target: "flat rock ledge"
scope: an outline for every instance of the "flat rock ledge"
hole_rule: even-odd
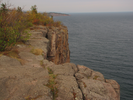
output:
[[[118,83],[114,80],[109,79],[105,79],[103,75],[99,72],[93,70],[89,68],[82,65],[76,65],[72,63],[67,63],[67,61],[69,62],[67,55],[69,55],[69,50],[65,50],[67,51],[65,52],[62,51],[62,56],[58,57],[58,53],[51,54],[47,48],[51,42],[46,37],[48,37],[42,29],[43,27],[36,31],[34,29],[32,32],[32,36],[31,36],[34,40],[30,39],[25,43],[28,45],[21,44],[17,45],[16,49],[20,52],[18,54],[18,58],[6,56],[7,55],[0,55],[0,100],[120,100],[120,87]],[[42,50],[44,51],[40,54],[36,54],[35,52],[30,52],[35,50],[31,47],[43,49]],[[47,53],[49,53],[54,56],[53,57],[51,62],[47,59],[49,54]],[[52,51],[54,51],[54,45]],[[57,57],[57,60],[53,59]],[[57,49],[58,47],[57,46],[55,52]],[[41,37],[45,35],[45,37]],[[65,59],[62,57],[66,57]],[[66,42],[61,42],[64,43]],[[58,65],[57,64],[58,61]]]

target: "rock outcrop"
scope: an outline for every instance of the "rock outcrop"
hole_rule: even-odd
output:
[[[0,100],[120,100],[120,89],[119,85],[116,81],[112,80],[106,80],[101,73],[97,72],[94,71],[84,66],[80,65],[76,65],[72,63],[67,63],[59,65],[55,65],[54,63],[50,62],[47,60],[39,59],[36,55],[31,54],[27,52],[20,52],[20,58],[24,56],[26,61],[28,61],[23,65],[21,65],[19,61],[16,59],[5,56],[1,56],[0,59],[0,72],[1,70],[0,77]],[[51,75],[55,75],[56,76],[54,81],[49,82]],[[45,68],[39,64],[40,60],[43,61],[43,64]],[[49,73],[49,68],[52,72],[53,73]],[[47,84],[51,85],[49,88]],[[32,56],[27,56],[27,55],[31,55]],[[57,91],[54,90],[57,89]],[[56,98],[55,96],[56,93]]]
[[[0,91],[0,100],[52,100],[53,96],[52,97],[51,91],[47,86],[43,86],[48,83],[48,73],[42,66],[41,68],[39,63],[39,65],[36,63],[35,64],[39,66],[36,66],[35,66],[31,64],[29,65],[28,63],[22,66],[18,60],[5,56],[1,56],[3,57],[0,57]],[[32,62],[33,64],[35,63],[33,62]],[[8,61],[8,65],[7,63]]]
[[[120,87],[118,83],[114,80],[108,80],[104,79],[104,76],[99,72],[94,71],[84,66],[80,65],[76,66],[78,67],[78,71],[75,75],[75,76],[77,79],[77,81],[82,92],[84,97],[84,100],[120,100]]]
[[[6,53],[6,56],[4,53],[0,55],[0,100],[120,100],[120,87],[118,83],[114,80],[109,79],[105,79],[103,75],[99,72],[97,72],[89,68],[82,65],[76,65],[72,63],[67,63],[65,62],[70,62],[68,43],[68,35],[67,30],[65,27],[62,29],[56,28],[48,29],[47,27],[41,26],[34,26],[30,32],[32,33],[31,38],[25,43],[27,44],[17,44],[13,49],[15,50],[10,52],[10,54]],[[15,55],[14,52],[18,52]]]
[[[46,58],[50,61],[54,62],[55,64],[59,64],[66,63],[70,62],[70,53],[68,41],[68,31],[66,27],[65,26],[55,27],[50,27],[50,28],[43,26],[35,26],[30,29],[33,29],[29,32],[32,34],[31,37],[26,43],[38,48],[41,48],[44,52],[44,58]]]

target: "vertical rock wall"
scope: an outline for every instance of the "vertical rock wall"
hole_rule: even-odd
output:
[[[66,63],[70,62],[70,53],[68,41],[68,31],[66,27],[62,26],[60,27],[54,27],[48,28],[48,32],[46,37],[47,37],[50,43],[48,50],[47,60],[48,59],[50,61],[54,62],[55,64],[59,64]]]
[[[63,26],[57,27],[48,27],[39,25],[37,26],[33,26],[31,29],[30,33],[32,34],[31,38],[27,41],[27,44],[29,44],[35,47],[40,48],[43,50],[44,54],[44,58],[49,60],[50,61],[55,62],[53,63],[58,64],[69,63],[70,61],[70,53],[68,41],[68,32],[67,27]]]

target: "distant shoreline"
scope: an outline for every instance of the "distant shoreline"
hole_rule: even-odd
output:
[[[51,12],[45,12],[49,15],[47,16],[69,16],[71,15],[63,13]],[[23,13],[27,13],[27,11],[23,11]],[[38,12],[42,14],[44,13],[42,12]]]
[[[59,13],[51,12],[47,14],[50,16],[71,16],[69,14]]]

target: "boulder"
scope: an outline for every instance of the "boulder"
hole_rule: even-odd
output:
[[[82,80],[78,81],[78,83],[83,94],[84,98],[84,100],[120,100],[120,98],[119,98],[117,93],[115,91],[111,84],[103,82],[103,81],[96,80],[90,79],[86,80],[88,79],[80,79]]]
[[[120,85],[114,80],[110,79],[106,79],[106,81],[104,82],[111,84],[118,96],[119,99],[120,97]]]
[[[114,80],[105,80],[103,75],[100,72],[94,71],[93,70],[82,65],[77,65],[78,71],[75,75],[76,78],[80,88],[83,94],[84,100],[120,100],[120,88],[118,83]]]
[[[77,65],[78,71],[75,75],[75,77],[79,80],[85,78],[87,79],[91,77],[93,70],[90,69],[82,65]]]
[[[58,98],[57,96],[56,100],[83,100],[82,92],[81,91],[78,87],[78,85],[74,76],[70,76],[58,75],[56,79],[56,81],[58,85],[57,84],[58,94]]]
[[[53,73],[54,74],[59,75],[70,76],[74,76],[77,71],[76,65],[72,63],[64,63],[66,64],[56,65],[52,66],[54,67],[49,67],[52,69]]]

